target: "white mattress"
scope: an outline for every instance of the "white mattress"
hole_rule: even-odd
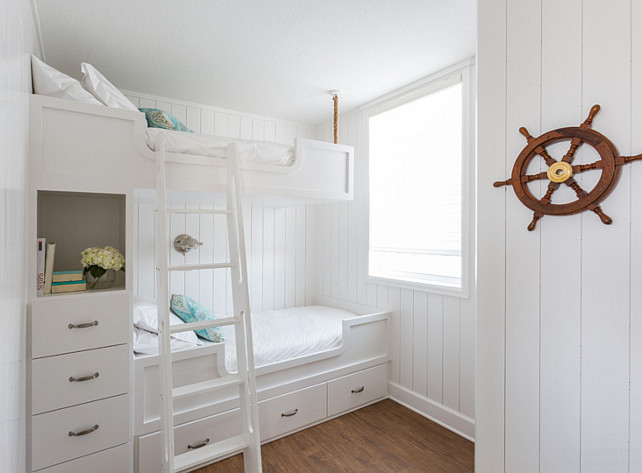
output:
[[[168,130],[156,128],[146,128],[146,143],[153,151],[155,148],[155,137],[162,134],[165,138],[166,151],[174,153],[213,157],[224,158],[227,146],[233,142],[237,144],[237,151],[241,162],[277,166],[291,166],[294,162],[294,148],[272,142],[241,140],[219,137],[210,135]]]
[[[342,339],[342,320],[356,316],[348,311],[321,306],[306,306],[286,309],[268,311],[252,314],[252,333],[254,348],[255,368],[320,352],[340,346]],[[226,345],[225,358],[225,366],[228,371],[237,371],[235,339],[232,326],[223,327]]]
[[[348,311],[321,306],[307,306],[285,309],[268,311],[252,314],[252,332],[254,349],[255,367],[259,367],[282,361],[293,359],[325,351],[340,346],[342,341],[342,320],[356,316]],[[134,351],[138,353],[157,354],[158,335],[134,328]],[[225,365],[227,370],[233,372],[237,370],[234,330],[233,326],[227,326],[223,328],[225,340]],[[196,347],[196,345],[180,340],[172,340],[172,351]],[[199,338],[199,342],[206,344],[210,343]]]

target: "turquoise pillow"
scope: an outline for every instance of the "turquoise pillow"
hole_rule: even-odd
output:
[[[149,127],[159,128],[163,129],[189,132],[193,133],[193,131],[187,127],[173,116],[163,110],[152,108],[138,108],[141,112],[145,113],[146,120]]]
[[[217,318],[215,314],[198,302],[184,295],[172,294],[170,302],[170,310],[186,323],[209,320],[213,320]],[[218,343],[224,340],[222,331],[220,327],[212,327],[194,331],[199,336],[210,341]]]

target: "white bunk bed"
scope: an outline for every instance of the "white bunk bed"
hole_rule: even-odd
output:
[[[133,188],[154,188],[154,153],[147,144],[146,136],[147,124],[143,113],[88,104],[32,94],[30,104],[30,127],[32,135],[41,138],[31,142],[32,178],[52,183],[64,183],[65,188],[82,188],[93,191],[103,183],[116,190]],[[296,138],[294,163],[288,166],[241,162],[244,194],[272,195],[311,201],[349,200],[353,198],[354,167],[352,147],[306,139]],[[167,185],[169,189],[200,191],[222,190],[226,182],[226,167],[222,158],[167,152]],[[101,176],[100,183],[96,179],[97,174]]]
[[[126,202],[122,223],[126,259],[133,262],[135,224],[133,206],[137,189],[154,188],[154,153],[146,143],[146,124],[144,114],[42,96],[32,95],[30,104],[29,239],[34,242],[40,227],[37,205],[39,193],[121,194]],[[347,310],[341,320],[340,341],[319,351],[268,363],[256,369],[262,441],[269,441],[385,397],[387,393],[388,351],[388,313],[317,297],[314,303]],[[290,202],[320,202],[352,199],[353,193],[353,155],[351,147],[297,138],[293,164],[282,166],[252,162],[241,163],[244,194],[280,196]],[[131,443],[133,447],[133,472],[159,472],[160,454],[158,380],[158,355],[138,354],[133,359],[133,405]],[[176,402],[174,416],[176,453],[216,440],[217,433],[229,435],[238,425],[238,401],[232,392],[223,391],[214,395],[193,397]],[[167,184],[170,189],[196,191],[222,190],[226,180],[226,167],[220,158],[176,153],[167,153]],[[173,378],[176,387],[226,375],[224,342],[178,351],[173,356]],[[30,295],[36,303],[59,296],[35,297],[36,256],[34,251],[29,260]],[[121,289],[129,299],[129,327],[132,328],[133,273],[127,271]],[[86,306],[89,293],[76,296]]]

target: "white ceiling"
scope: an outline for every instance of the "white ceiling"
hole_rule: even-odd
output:
[[[264,115],[315,124],[331,120],[332,105],[328,89],[344,89],[340,111],[347,111],[379,96],[475,54],[476,44],[476,0],[95,0],[34,0],[38,11],[46,62],[79,79],[82,60],[91,63],[119,88]]]

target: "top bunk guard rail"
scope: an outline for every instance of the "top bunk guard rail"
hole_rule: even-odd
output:
[[[86,192],[126,193],[135,188],[154,188],[155,153],[147,146],[146,135],[147,124],[143,113],[99,106],[39,95],[30,95],[30,178],[37,189]],[[244,162],[240,163],[244,195],[261,195],[278,197],[277,201],[286,204],[293,201],[304,203],[351,200],[354,192],[354,155],[352,147],[302,138],[295,138],[295,163],[287,167]],[[168,189],[224,192],[227,181],[227,164],[225,158],[190,155],[166,152],[166,176]]]

